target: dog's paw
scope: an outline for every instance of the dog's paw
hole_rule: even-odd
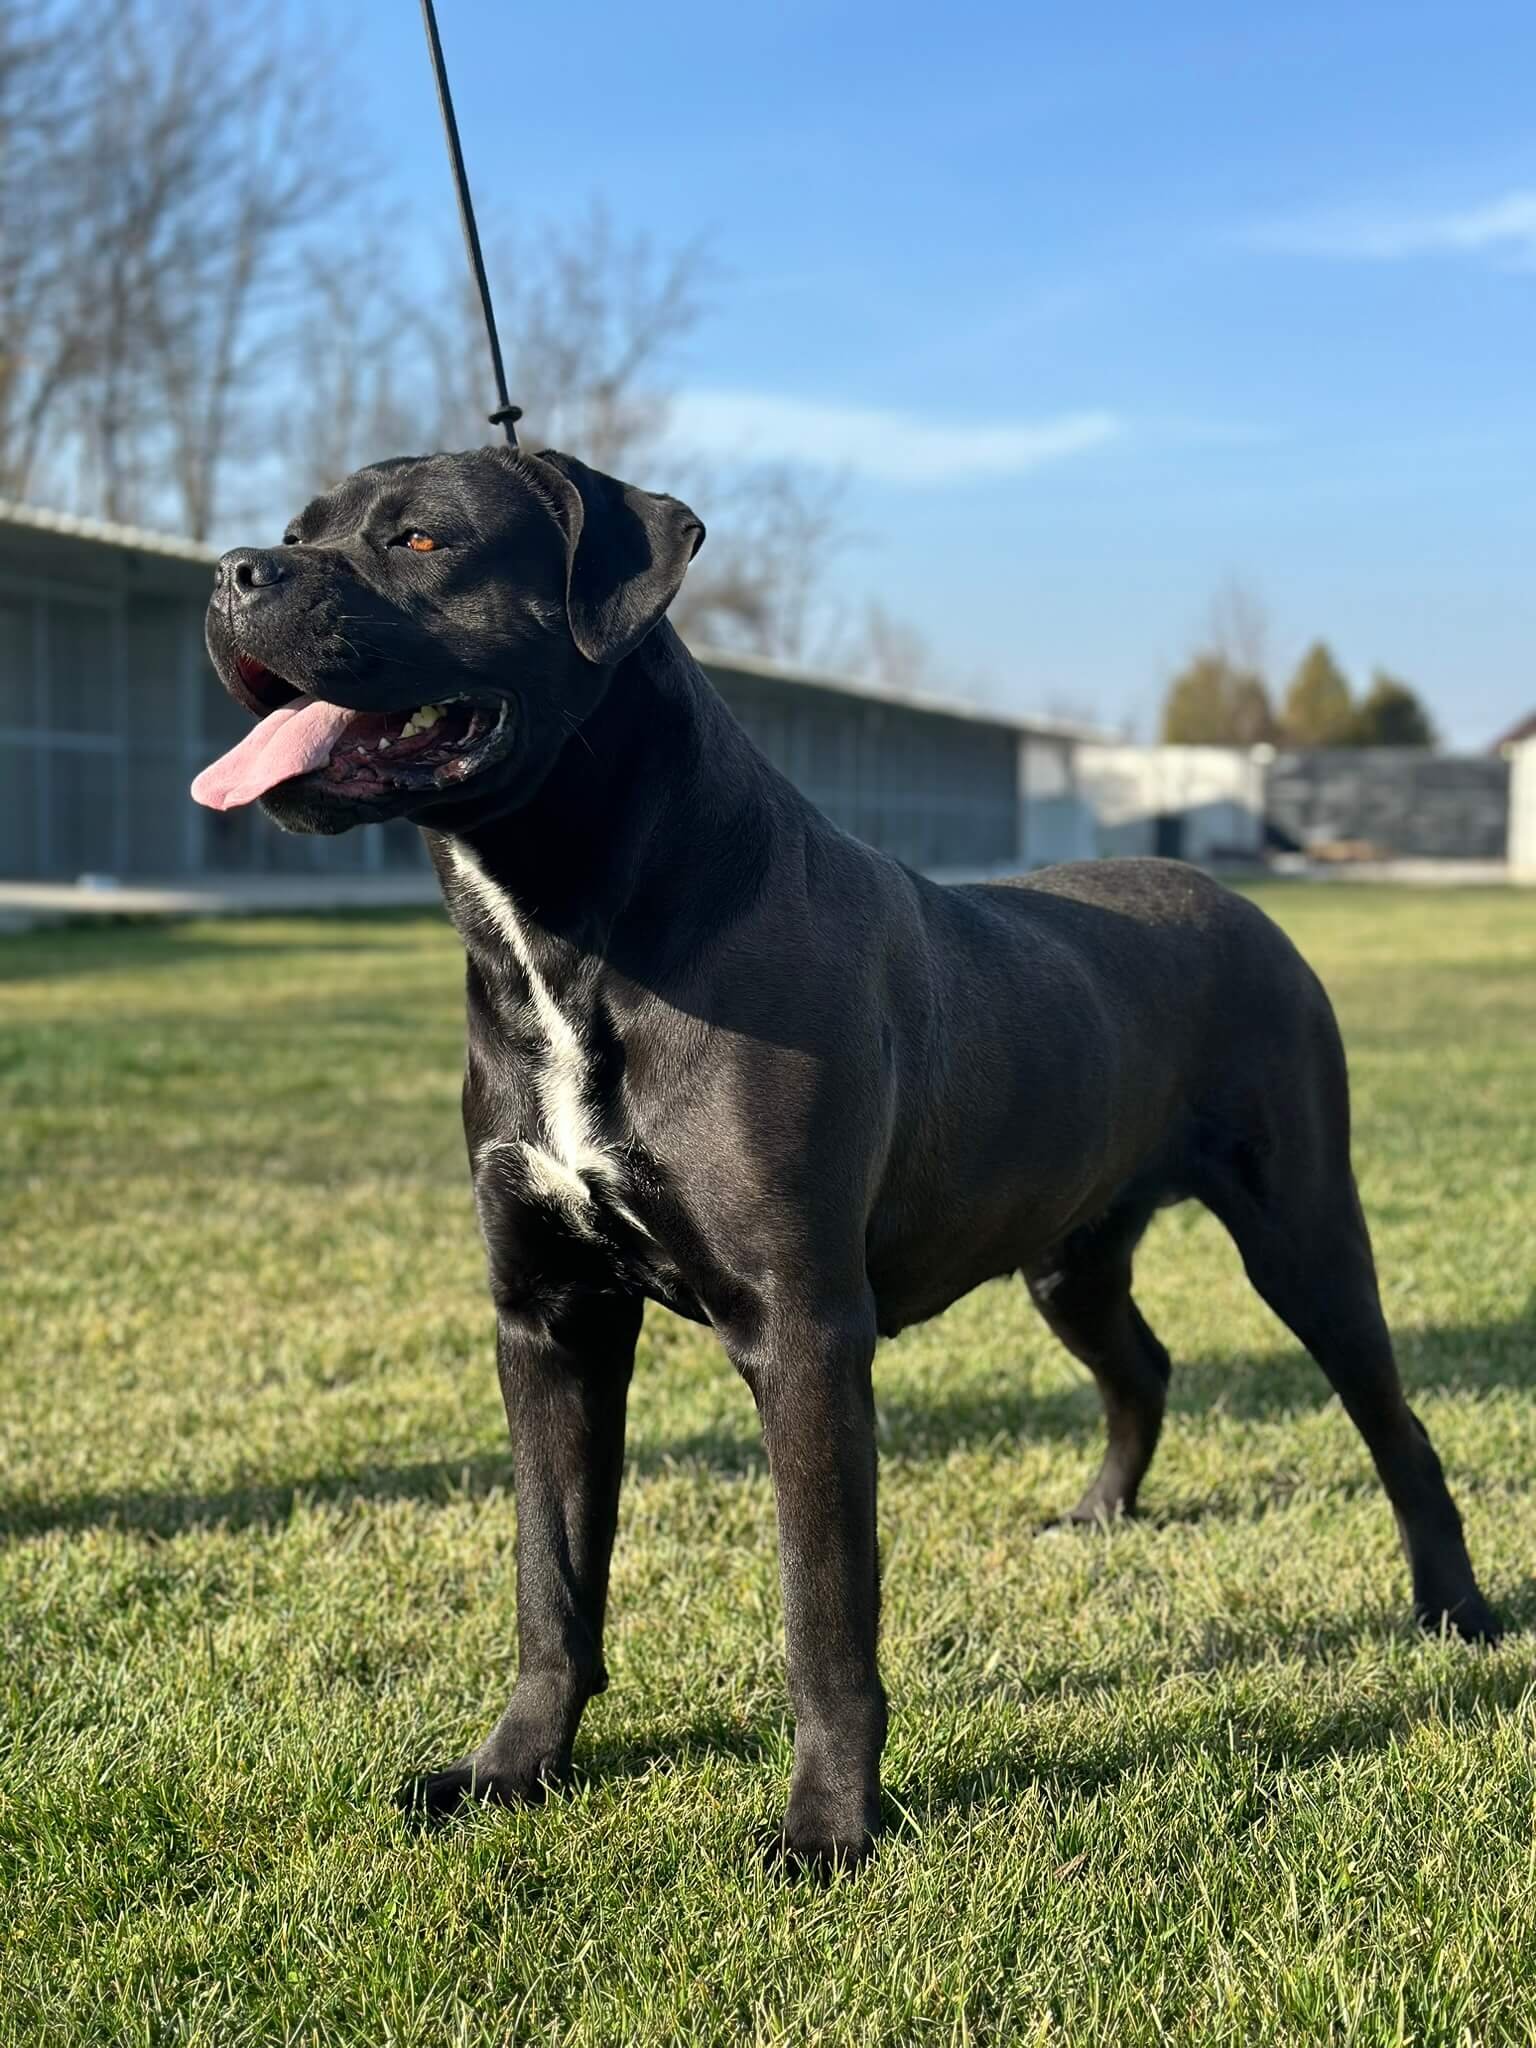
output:
[[[792,1796],[781,1830],[769,1845],[770,1859],[782,1867],[822,1877],[858,1868],[874,1854],[880,1825],[877,1798],[867,1799],[850,1811],[842,1803]]]
[[[769,1861],[778,1868],[824,1880],[841,1871],[851,1872],[866,1863],[875,1852],[875,1837],[867,1832],[845,1838],[814,1826],[792,1828],[786,1820],[785,1826],[769,1843],[767,1853]]]
[[[1134,1510],[1123,1505],[1084,1502],[1065,1513],[1047,1518],[1036,1524],[1035,1533],[1039,1535],[1068,1532],[1103,1532],[1134,1518]]]
[[[1419,1597],[1415,1604],[1415,1616],[1420,1626],[1429,1633],[1438,1634],[1449,1631],[1471,1644],[1489,1648],[1497,1647],[1502,1638],[1504,1628],[1482,1595],[1475,1590],[1455,1600]]]
[[[423,1827],[442,1822],[458,1808],[470,1803],[516,1806],[540,1805],[549,1791],[560,1789],[564,1777],[551,1768],[537,1771],[499,1769],[471,1756],[439,1770],[420,1773],[406,1780],[396,1792],[395,1802],[407,1819]]]

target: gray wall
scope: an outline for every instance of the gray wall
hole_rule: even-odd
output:
[[[1306,851],[1316,846],[1353,840],[1371,846],[1387,858],[1495,861],[1504,859],[1510,831],[1509,763],[1492,757],[1440,755],[1416,748],[1280,750],[1201,746],[1112,746],[1086,744],[1078,749],[1078,781],[1097,818],[1098,852],[1107,855],[1165,852],[1202,862],[1259,855],[1267,842]]]
[[[1443,756],[1415,749],[1376,748],[1280,751],[1267,774],[1267,815],[1271,827],[1302,850],[1321,842],[1351,840],[1367,842],[1388,857],[1499,860],[1506,857],[1509,825],[1509,763],[1493,756]]]
[[[355,871],[378,866],[390,850],[356,841],[304,841],[201,810],[190,802],[187,784],[200,766],[248,728],[249,721],[219,690],[203,650],[201,623],[209,585],[208,562],[0,523],[0,876],[69,880],[84,872],[155,878],[220,868],[271,871],[323,868]]]
[[[205,872],[368,872],[425,861],[418,835],[404,824],[327,839],[285,836],[255,811],[214,814],[192,804],[186,790],[196,770],[247,730],[249,721],[216,684],[202,645],[202,622],[211,574],[208,561],[0,520],[0,877],[68,880],[88,871],[144,880]],[[920,868],[981,871],[1059,856],[1061,795],[1030,793],[1017,729],[737,668],[711,664],[715,684],[769,757],[843,827]],[[1070,745],[1052,739],[1041,746],[1070,760]]]
[[[722,696],[768,758],[843,829],[921,869],[981,870],[1006,866],[1016,859],[1018,835],[1018,742],[1013,728],[853,696],[742,670],[712,660],[707,670]]]

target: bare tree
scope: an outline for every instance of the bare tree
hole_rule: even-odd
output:
[[[500,266],[507,274],[506,302],[513,308],[508,367],[534,441],[571,448],[599,469],[622,475],[634,460],[652,452],[665,429],[675,357],[700,324],[713,269],[706,248],[698,239],[673,250],[659,250],[647,235],[620,236],[602,205],[593,202],[584,219],[565,229],[550,229],[539,242],[505,249]]]
[[[367,239],[343,179],[314,165],[355,164],[357,152],[339,126],[326,56],[301,16],[256,0],[0,0],[0,492],[57,498],[117,520],[167,521],[202,539],[235,514],[271,513],[274,457],[291,471],[285,501],[382,455],[484,439],[489,386],[478,306],[454,245],[442,251],[441,290],[401,280],[398,248]],[[606,470],[689,497],[708,520],[711,544],[686,584],[677,622],[697,639],[809,660],[838,644],[827,572],[845,542],[840,489],[784,465],[698,461],[670,439],[671,400],[717,279],[703,243],[668,246],[619,230],[596,202],[571,223],[502,239],[492,259],[508,367],[528,446],[561,445]]]
[[[1217,588],[1211,600],[1203,646],[1226,661],[1232,669],[1266,680],[1268,671],[1271,633],[1268,609],[1258,592],[1236,575],[1228,575]]]
[[[0,0],[0,493],[24,497],[33,478],[43,438],[56,403],[82,370],[86,343],[76,326],[72,269],[87,231],[73,202],[85,120],[78,66],[88,44],[90,25],[82,16],[40,0]]]
[[[497,243],[492,268],[509,384],[525,413],[518,435],[524,445],[565,447],[600,469],[669,490],[696,504],[708,522],[710,543],[691,571],[672,615],[680,630],[697,641],[792,657],[808,657],[824,624],[827,571],[844,542],[840,484],[808,481],[784,465],[707,465],[679,450],[667,438],[680,359],[705,314],[713,274],[708,251],[698,241],[670,250],[619,231],[596,202],[574,226],[532,231]],[[306,327],[304,397],[294,438],[306,489],[319,489],[361,462],[428,446],[457,446],[493,435],[486,422],[490,383],[480,308],[455,246],[442,253],[452,283],[434,300],[401,292],[392,281],[388,251],[366,251],[340,273],[329,265],[313,282],[315,309]]]
[[[226,470],[257,405],[275,401],[271,373],[252,375],[257,350],[269,356],[291,311],[303,237],[316,232],[341,196],[336,178],[311,179],[304,137],[320,101],[323,56],[308,38],[302,54],[290,44],[281,14],[250,0],[0,0],[0,100],[4,121],[0,200],[6,255],[0,295],[9,390],[0,387],[0,431],[7,488],[23,493],[73,470],[90,505],[112,518],[170,516],[197,538],[210,532]]]
[[[260,53],[220,69],[217,100],[209,124],[213,139],[203,154],[186,228],[177,234],[178,264],[163,281],[150,331],[154,386],[163,403],[186,530],[204,538],[213,526],[223,466],[242,438],[258,425],[244,396],[253,389],[266,404],[273,395],[253,373],[255,357],[292,318],[291,305],[311,269],[297,246],[297,230],[313,236],[344,196],[344,182],[333,172],[317,185],[308,172],[306,139],[318,97],[316,52],[295,65],[291,52],[232,23],[229,0],[200,1],[187,12],[188,41],[203,48],[213,34]],[[267,19],[266,10],[247,7],[253,19]]]
[[[667,475],[666,485],[707,510],[711,542],[690,571],[672,615],[680,633],[697,642],[790,659],[835,661],[840,621],[827,599],[829,571],[847,543],[839,480],[807,481],[786,465],[753,465],[735,475]]]
[[[474,438],[473,417],[454,435],[447,420],[435,363],[435,340],[418,307],[401,291],[390,251],[375,242],[355,248],[345,264],[315,258],[308,269],[306,307],[299,324],[297,352],[301,370],[293,403],[285,410],[282,443],[295,497],[324,489],[352,470],[384,455],[417,452],[442,440]],[[462,395],[465,414],[473,413],[466,394]]]
[[[889,688],[905,692],[919,692],[931,687],[934,680],[934,657],[931,643],[916,627],[891,615],[883,604],[873,600],[866,606],[862,642],[850,656],[850,665]]]
[[[824,641],[826,666],[863,676],[901,694],[960,697],[974,707],[993,707],[1005,714],[1016,707],[1011,682],[985,666],[960,668],[937,652],[927,633],[891,612],[879,600],[867,602],[860,625],[853,631],[840,624]],[[1096,723],[1094,714],[1081,700],[1056,693],[1042,707],[1049,716],[1088,726]]]
[[[654,457],[665,431],[678,354],[702,319],[711,265],[701,242],[660,250],[647,236],[621,236],[602,206],[594,202],[577,222],[499,239],[490,261],[509,385],[525,413],[518,437],[532,446],[565,446],[598,468],[621,475]],[[375,247],[315,278],[314,354],[306,352],[315,403],[335,406],[331,432],[312,446],[316,483],[383,452],[375,436],[382,422],[405,432],[405,445],[458,447],[491,436],[486,420],[492,394],[480,305],[455,241],[438,262],[449,281],[439,292],[407,294],[389,281],[389,255]],[[393,396],[409,390],[408,408]]]

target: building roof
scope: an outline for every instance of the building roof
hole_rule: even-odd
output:
[[[1046,737],[1091,742],[1103,740],[1105,734],[1086,724],[1047,715],[1025,714],[976,704],[938,692],[902,689],[857,676],[828,672],[772,658],[704,645],[692,645],[690,650],[702,665],[789,684]],[[0,527],[8,525],[213,567],[221,551],[207,543],[129,524],[100,520],[0,498]]]
[[[1506,748],[1520,743],[1536,739],[1536,709],[1515,724],[1497,738],[1489,748],[1489,753],[1500,754]]]
[[[952,718],[957,718],[1047,737],[1094,742],[1105,739],[1103,731],[1075,721],[979,705],[935,691],[906,690],[853,675],[820,671],[794,663],[692,642],[689,649],[703,666],[731,671]]]
[[[209,544],[132,525],[83,517],[0,498],[0,522],[37,531],[57,534],[113,546],[212,565],[218,561],[219,551]]]

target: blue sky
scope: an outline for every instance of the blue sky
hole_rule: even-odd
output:
[[[1218,585],[1236,576],[1264,602],[1277,671],[1322,632],[1357,677],[1381,663],[1417,683],[1454,741],[1479,745],[1536,700],[1536,8],[1357,0],[1259,9],[1207,0],[1076,6],[802,4],[541,7],[438,0],[460,118],[487,232],[579,213],[598,195],[620,224],[679,241],[704,232],[722,271],[711,314],[681,365],[677,435],[720,456],[743,446],[843,472],[856,545],[837,572],[852,607],[870,594],[923,631],[955,687],[1023,707],[1065,706],[1150,732],[1163,676],[1199,636]],[[408,248],[451,203],[415,5],[379,0],[358,18],[351,46]]]

